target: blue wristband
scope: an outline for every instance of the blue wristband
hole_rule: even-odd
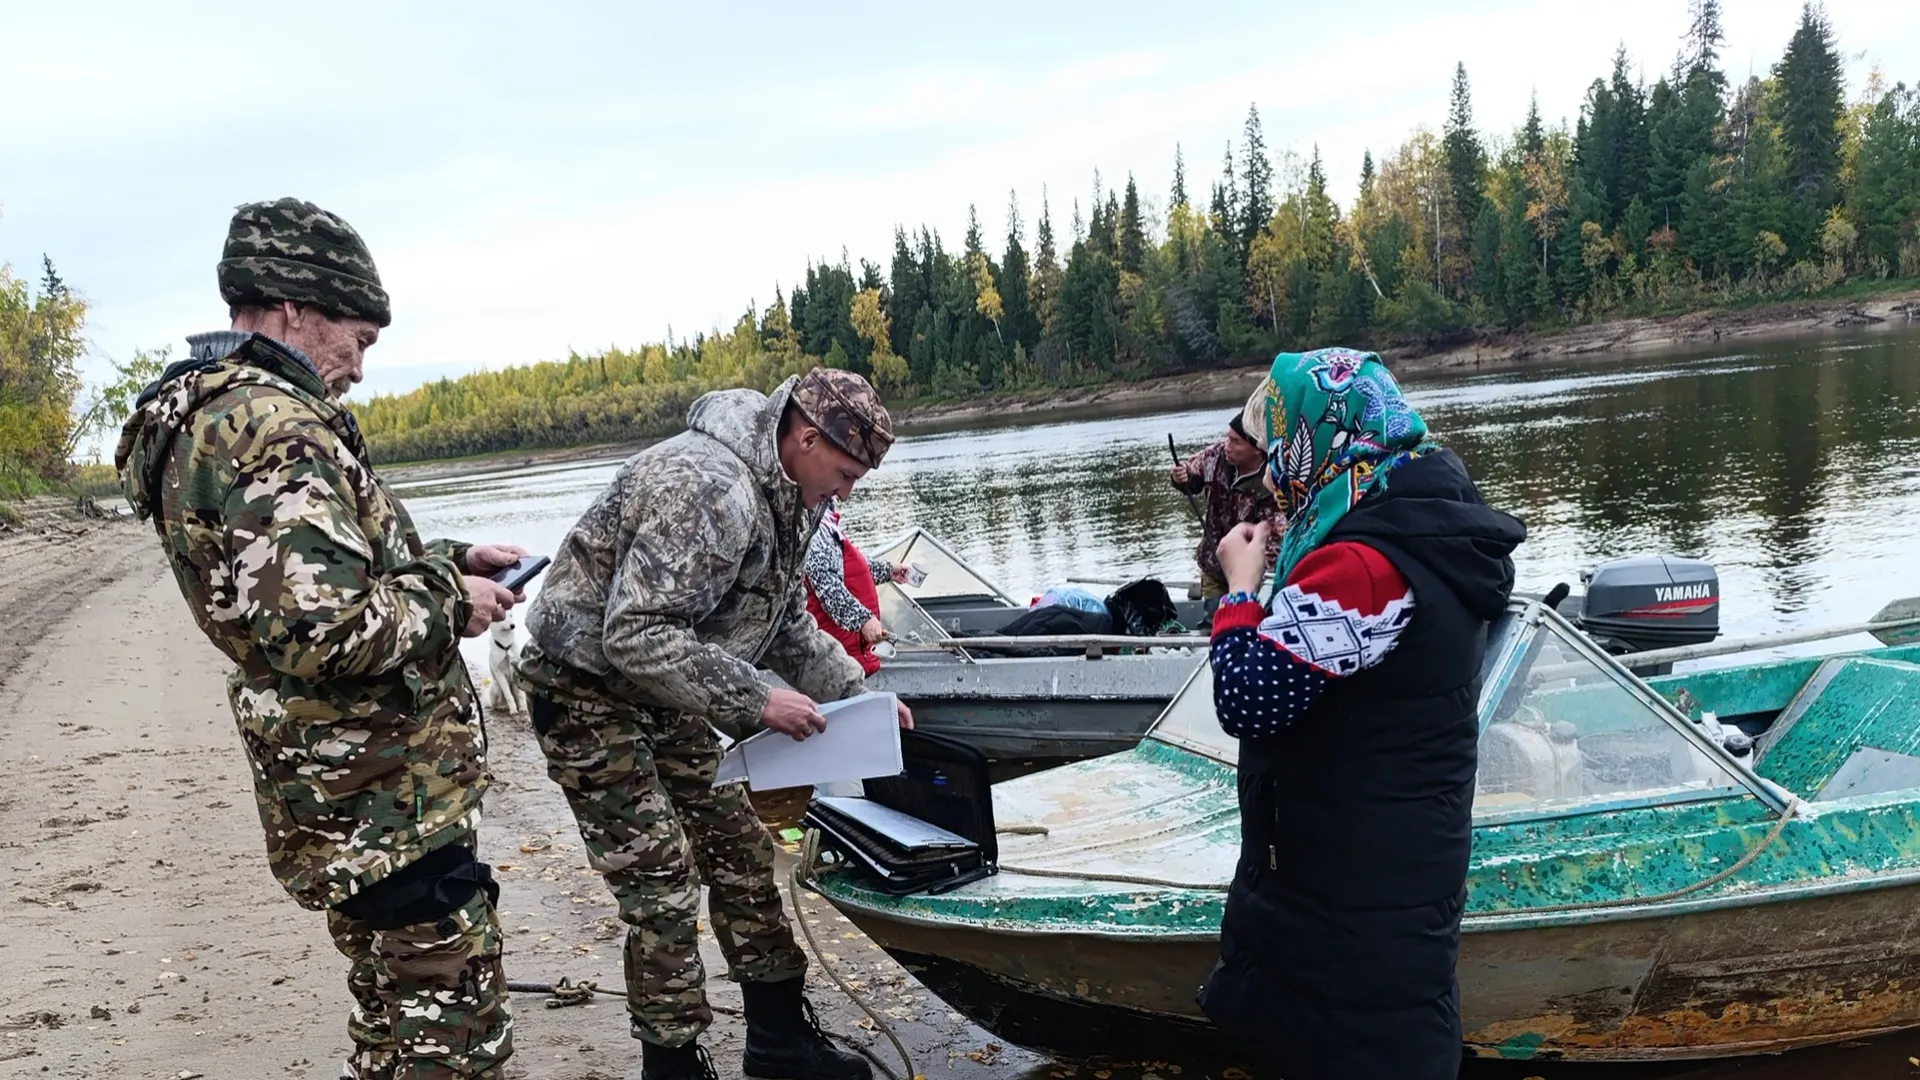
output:
[[[1258,597],[1254,594],[1243,590],[1224,594],[1220,599],[1217,606],[1223,608],[1231,605],[1243,603],[1258,603]]]

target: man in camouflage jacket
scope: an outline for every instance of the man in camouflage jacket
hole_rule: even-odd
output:
[[[1230,418],[1227,434],[1174,467],[1169,480],[1175,488],[1191,495],[1201,495],[1201,535],[1194,555],[1201,577],[1203,599],[1211,605],[1226,593],[1226,582],[1216,551],[1220,540],[1239,524],[1271,521],[1268,560],[1275,558],[1286,521],[1274,497],[1264,484],[1265,453],[1245,431],[1238,412]]]
[[[868,1080],[868,1063],[835,1047],[821,1034],[803,997],[805,957],[796,945],[775,885],[773,843],[740,786],[712,787],[720,752],[714,727],[737,739],[766,727],[800,739],[826,726],[814,704],[863,692],[863,671],[805,609],[803,562],[828,497],[844,497],[893,442],[890,421],[869,384],[850,372],[815,369],[764,395],[748,389],[711,393],[693,403],[686,432],[634,455],[566,538],[526,619],[530,640],[520,660],[535,731],[578,820],[591,864],[605,876],[627,924],[626,973],[632,1033],[642,1041],[646,1080],[713,1075],[697,1038],[711,1021],[696,933],[702,879],[709,888],[712,925],[746,1004],[745,1074],[782,1080]],[[796,689],[771,688],[755,671],[764,664]]]
[[[389,320],[388,301],[365,245],[346,223],[310,204],[285,199],[238,209],[217,271],[234,329],[189,337],[191,352],[144,392],[120,439],[115,461],[138,516],[151,518],[192,615],[207,638],[234,662],[227,692],[253,772],[271,870],[300,905],[325,911],[336,945],[351,960],[353,1054],[344,1075],[412,1080],[499,1077],[512,1046],[492,876],[472,851],[481,797],[487,782],[480,715],[457,643],[501,617],[516,597],[483,576],[517,560],[519,548],[421,541],[406,511],[374,473],[353,416],[337,399],[361,374],[362,355]]]

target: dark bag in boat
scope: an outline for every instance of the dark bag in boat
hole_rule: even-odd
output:
[[[1115,633],[1142,637],[1155,636],[1169,630],[1183,629],[1178,619],[1178,612],[1165,586],[1158,579],[1140,579],[1123,586],[1105,599],[1106,606],[1113,622]]]
[[[904,769],[900,776],[865,780],[863,799],[817,798],[804,819],[821,832],[824,844],[861,869],[880,891],[893,895],[944,892],[996,872],[997,853],[987,758],[979,749],[949,738],[910,730],[901,732]]]
[[[1001,627],[996,633],[1012,636],[1045,636],[1102,635],[1114,632],[1112,618],[1106,613],[1084,611],[1057,605],[1050,605],[1028,610]]]

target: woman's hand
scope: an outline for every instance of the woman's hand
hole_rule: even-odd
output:
[[[1267,571],[1267,546],[1271,532],[1271,525],[1265,521],[1255,524],[1244,523],[1237,525],[1222,537],[1215,549],[1230,592],[1257,593],[1262,579]]]
[[[859,631],[861,638],[865,643],[870,644],[877,642],[885,636],[885,632],[882,622],[877,616],[873,616],[863,623]]]
[[[910,576],[910,569],[907,563],[896,563],[891,569],[890,576],[892,581],[897,584],[906,584]]]

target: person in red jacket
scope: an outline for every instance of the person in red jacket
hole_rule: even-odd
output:
[[[812,538],[804,566],[808,597],[807,608],[825,632],[836,639],[870,677],[882,664],[872,647],[885,635],[879,616],[878,582],[905,583],[909,568],[879,559],[869,561],[845,535],[836,500],[831,500]]]

